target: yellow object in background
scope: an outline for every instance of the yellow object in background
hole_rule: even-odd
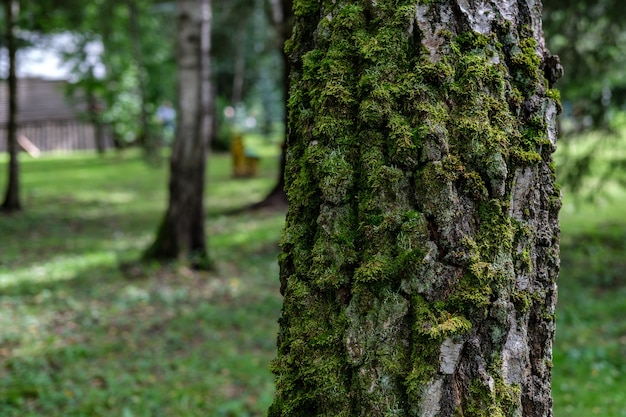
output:
[[[258,156],[246,153],[242,133],[235,133],[232,138],[231,145],[231,152],[233,160],[233,176],[237,178],[253,177],[257,175],[259,159]]]

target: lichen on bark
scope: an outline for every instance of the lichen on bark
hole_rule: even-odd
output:
[[[281,244],[281,290],[285,298],[278,340],[278,355],[272,366],[276,379],[276,393],[269,416],[551,416],[550,370],[558,264],[558,213],[560,198],[551,160],[556,141],[557,95],[542,72],[547,53],[540,29],[540,2],[392,1],[295,0],[296,28],[286,48],[292,59],[286,186],[290,206]]]

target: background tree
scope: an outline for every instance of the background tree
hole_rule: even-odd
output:
[[[148,159],[155,160],[160,138],[154,114],[159,104],[166,100],[175,101],[175,73],[174,44],[171,40],[175,37],[175,26],[168,23],[174,18],[173,3],[163,3],[150,0],[114,0],[105,2],[93,1],[81,3],[78,14],[70,5],[58,5],[57,19],[47,23],[47,32],[70,32],[74,40],[62,50],[66,62],[71,65],[72,81],[69,87],[70,93],[81,89],[102,106],[97,119],[111,128],[116,144],[121,147],[136,145],[142,146]],[[85,46],[98,45],[102,50],[90,60],[86,53]],[[103,69],[95,80],[93,74],[93,60]],[[89,115],[91,120],[96,115]]]
[[[148,158],[153,160],[158,157],[158,149],[150,129],[147,90],[147,76],[142,47],[142,32],[139,25],[140,14],[136,0],[127,0],[126,4],[128,15],[130,40],[133,60],[137,70],[137,80],[139,104],[139,135],[138,140],[142,143]]]
[[[8,173],[8,177],[4,200],[0,208],[2,211],[9,212],[20,210],[21,206],[19,192],[20,187],[19,176],[19,169],[17,133],[17,114],[18,110],[17,99],[16,55],[17,51],[17,41],[15,31],[15,25],[16,19],[19,13],[19,2],[16,0],[4,0],[5,33],[5,37],[8,55],[8,77],[7,84],[8,96],[7,147],[9,155]]]
[[[289,100],[289,78],[290,66],[288,57],[284,49],[285,43],[291,36],[293,25],[293,9],[292,0],[268,0],[267,5],[267,11],[271,19],[275,32],[275,42],[276,48],[280,50],[282,61],[282,96],[286,107]],[[284,142],[280,160],[280,167],[276,183],[267,195],[260,201],[250,206],[249,209],[256,209],[268,207],[282,207],[286,205],[287,200],[284,188],[285,185],[284,178],[286,159],[285,144]]]
[[[556,141],[557,94],[550,89],[563,69],[543,45],[540,2],[382,1],[325,2],[301,0],[294,3],[295,29],[288,46],[292,62],[286,181],[289,209],[283,235],[280,278],[284,301],[275,363],[276,395],[269,416],[453,416],[552,416],[550,381],[558,257],[560,191],[554,184],[554,168],[551,157]]]
[[[98,154],[104,155],[106,151],[105,136],[105,126],[103,122],[104,101],[104,97],[106,93],[106,84],[103,79],[96,74],[98,62],[91,49],[98,40],[93,33],[88,32],[75,35],[76,42],[72,47],[71,51],[65,50],[63,54],[65,59],[66,64],[70,64],[72,73],[77,79],[70,83],[66,87],[66,92],[68,97],[77,97],[84,96],[86,103],[86,108],[83,117],[93,125],[95,130],[95,143]]]
[[[206,268],[210,266],[206,247],[204,219],[204,198],[206,158],[207,148],[211,135],[211,119],[210,44],[211,8],[209,0],[178,0],[178,32],[176,45],[178,69],[178,119],[176,137],[173,146],[170,165],[169,201],[167,210],[160,226],[155,240],[144,254],[144,259],[170,260],[189,259],[195,267]]]

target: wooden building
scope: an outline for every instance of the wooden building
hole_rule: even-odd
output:
[[[18,135],[26,138],[41,151],[64,151],[85,150],[96,149],[96,128],[87,121],[86,114],[87,107],[84,100],[67,98],[65,92],[66,81],[37,78],[19,78],[18,83]],[[0,152],[6,151],[6,127],[8,116],[8,86],[5,79],[0,84]],[[106,148],[111,148],[113,144],[111,135],[104,132],[103,141]]]

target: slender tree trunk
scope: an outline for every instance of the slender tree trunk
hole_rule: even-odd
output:
[[[276,394],[268,416],[466,416],[552,417],[551,378],[558,255],[560,191],[555,185],[551,156],[556,142],[557,93],[550,89],[561,71],[557,57],[550,56],[543,43],[540,1],[504,2],[359,0],[337,1],[300,0],[294,4],[296,24],[289,48],[292,64],[286,183],[289,206],[280,259],[281,292],[285,295],[278,339],[278,355],[272,366],[276,379]]]
[[[88,110],[88,118],[94,129],[94,135],[96,150],[99,155],[104,155],[106,151],[106,148],[104,140],[104,131],[101,119],[101,111],[100,104],[94,92],[94,85],[96,81],[93,65],[89,73],[89,80],[86,87]]]
[[[290,62],[283,48],[286,40],[291,37],[293,22],[293,11],[292,0],[269,0],[271,19],[277,34],[277,40],[282,52],[283,64],[283,82],[284,102],[286,107],[289,100],[289,84]],[[284,188],[285,161],[287,142],[285,141],[282,148],[277,182],[267,195],[259,202],[253,204],[247,208],[253,210],[268,207],[284,207],[287,203],[287,199]]]
[[[20,183],[19,182],[19,168],[17,134],[17,117],[18,111],[16,65],[16,56],[17,48],[15,36],[15,19],[19,10],[19,2],[16,0],[4,0],[5,7],[6,33],[9,66],[8,83],[8,101],[9,107],[8,111],[7,132],[7,146],[9,154],[9,163],[8,180],[4,200],[0,208],[2,211],[9,212],[17,211],[21,209],[19,194]]]
[[[283,61],[283,92],[285,103],[287,105],[289,98],[289,86],[290,60],[284,48],[285,47],[285,43],[291,36],[294,22],[293,9],[293,0],[269,0],[271,8],[271,20],[277,33],[277,38],[278,46],[281,50],[281,57]]]
[[[146,73],[141,44],[141,32],[139,26],[139,14],[137,8],[136,0],[128,0],[127,4],[129,15],[130,38],[132,47],[135,64],[137,68],[138,75],[140,102],[140,141],[144,148],[146,156],[148,160],[158,162],[159,158],[157,143],[150,130],[149,117],[147,108]]]
[[[98,154],[102,156],[105,154],[106,150],[105,138],[104,133],[104,127],[99,115],[96,115],[94,122],[93,120],[96,148]]]
[[[204,223],[204,199],[206,155],[211,134],[211,121],[210,44],[211,7],[209,0],[178,0],[178,17],[179,29],[177,43],[178,79],[178,117],[176,137],[173,146],[171,159],[168,208],[160,227],[155,241],[145,254],[145,259],[171,260],[183,258],[189,259],[195,267],[207,269],[210,265],[207,252]]]
[[[236,46],[233,73],[233,80],[231,101],[233,105],[237,105],[242,101],[245,75],[245,58],[246,50],[245,39],[246,35],[245,30],[247,21],[239,21],[236,30]]]

